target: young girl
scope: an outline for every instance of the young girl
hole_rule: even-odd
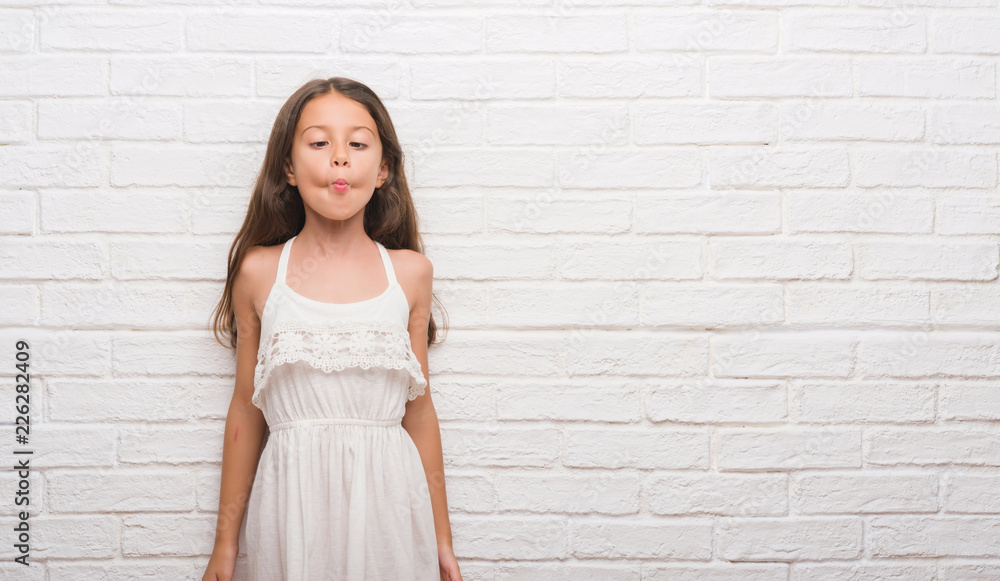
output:
[[[462,581],[453,550],[445,490],[439,425],[428,387],[427,350],[438,330],[430,313],[433,271],[431,262],[424,256],[414,208],[403,170],[403,154],[385,106],[366,85],[338,77],[308,81],[285,102],[274,124],[244,223],[230,249],[228,275],[223,298],[214,312],[213,330],[226,336],[236,351],[236,383],[226,422],[217,533],[203,581],[230,581],[237,557],[239,532],[245,508],[248,579],[257,581],[362,580]]]

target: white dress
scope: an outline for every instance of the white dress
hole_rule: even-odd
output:
[[[254,381],[253,403],[261,409],[270,428],[248,500],[246,519],[247,561],[250,581],[301,581],[324,580],[353,581],[440,581],[434,523],[427,480],[417,448],[400,423],[407,401],[423,393],[426,381],[410,343],[408,331],[409,307],[385,247],[376,241],[389,283],[387,290],[375,298],[353,303],[328,303],[303,297],[286,285],[286,274],[293,237],[283,245],[275,282],[267,298],[261,319],[261,338]]]

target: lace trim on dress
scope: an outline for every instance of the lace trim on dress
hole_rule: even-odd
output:
[[[407,390],[407,400],[412,400],[423,394],[426,383],[420,364],[412,350],[408,332],[402,325],[387,320],[344,320],[334,324],[313,325],[302,321],[284,320],[275,324],[268,339],[262,338],[255,370],[253,403],[259,407],[261,393],[273,368],[285,363],[303,361],[326,372],[352,367],[369,368],[405,369],[411,374]]]

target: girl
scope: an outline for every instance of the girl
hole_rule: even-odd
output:
[[[230,581],[235,567],[240,526],[246,508],[248,578],[255,581],[360,580],[462,581],[453,550],[445,490],[439,425],[428,388],[427,351],[438,330],[430,313],[433,271],[431,262],[424,256],[414,208],[403,170],[403,154],[385,106],[367,86],[342,77],[308,81],[285,102],[274,124],[246,218],[230,250],[228,275],[223,296],[214,313],[213,330],[218,341],[220,330],[236,350],[236,384],[225,427],[219,514],[214,548],[202,581]]]

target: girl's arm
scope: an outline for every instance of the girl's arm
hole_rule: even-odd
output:
[[[252,249],[247,255],[233,282],[233,301],[237,327],[236,372],[234,393],[228,411],[224,434],[220,502],[212,561],[217,565],[225,563],[227,570],[230,560],[234,566],[239,544],[239,532],[259,460],[266,422],[260,409],[251,403],[254,387],[254,375],[260,338],[260,321],[252,302],[253,288],[266,277],[266,268],[258,249]]]
[[[409,321],[409,332],[413,351],[421,365],[427,385],[424,394],[407,403],[402,423],[418,449],[428,482],[433,509],[435,530],[439,549],[452,550],[452,539],[446,495],[442,447],[438,420],[430,394],[427,347],[428,336],[427,332],[430,314],[433,270],[430,260],[418,253],[414,253],[413,265],[420,265],[413,268],[412,284],[408,284],[414,299]]]

